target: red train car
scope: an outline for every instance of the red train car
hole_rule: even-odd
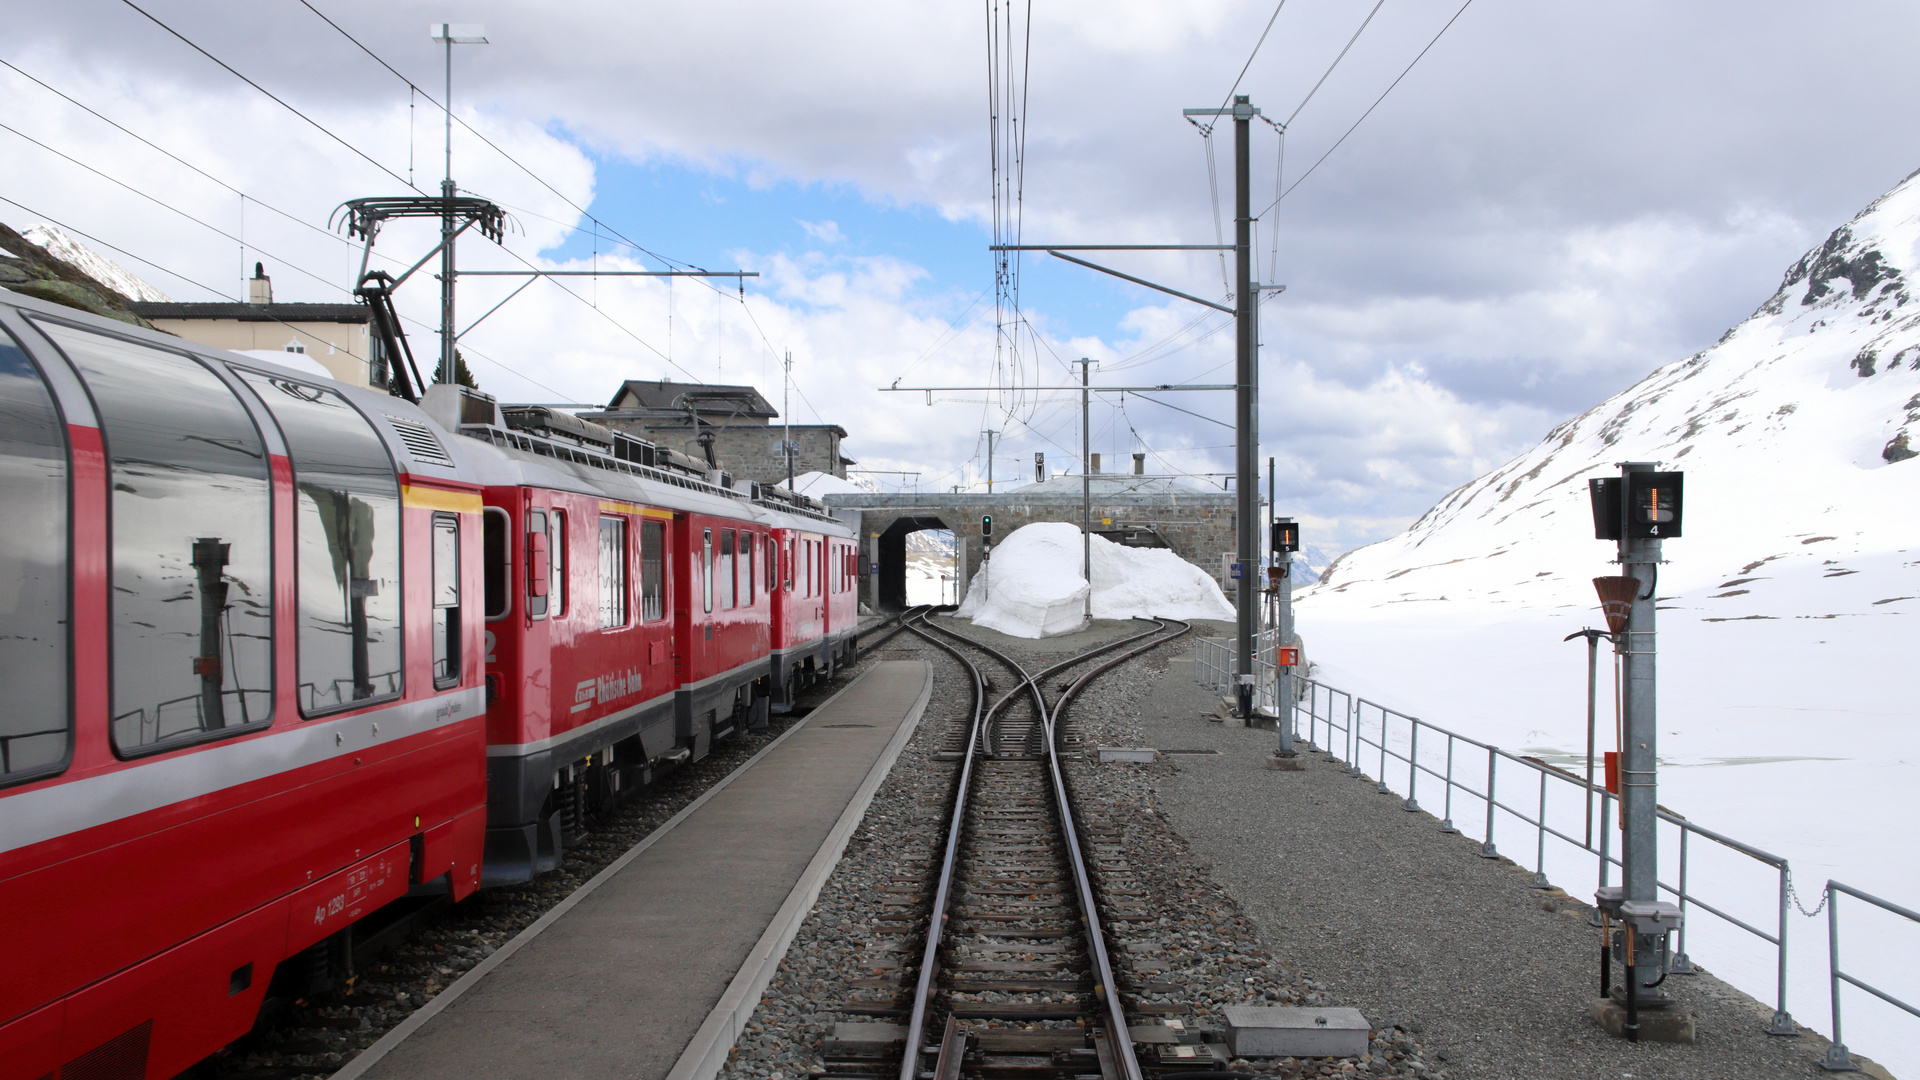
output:
[[[850,659],[857,610],[851,586],[834,586],[826,572],[840,549],[851,549],[853,532],[814,502],[763,485],[743,484],[643,442],[544,408],[499,406],[487,395],[451,386],[434,386],[422,405],[443,427],[484,443],[467,453],[485,489],[489,819],[484,879],[489,886],[526,880],[552,867],[584,829],[588,810],[649,781],[664,766],[705,757],[713,740],[765,722],[770,700],[780,689],[769,655],[819,661],[821,674]],[[773,645],[782,608],[811,610],[812,651],[777,654]],[[789,539],[810,563],[795,575],[780,546]]]
[[[836,669],[851,663],[857,650],[858,576],[856,536],[844,530],[826,530],[808,523],[795,528],[774,529],[774,540],[781,557],[782,587],[774,596],[769,664],[773,687],[772,708],[787,711],[801,690],[831,677]]]
[[[451,443],[406,402],[11,295],[0,306],[0,585],[0,663],[10,700],[0,716],[0,923],[7,976],[0,979],[0,1078],[172,1076],[251,1027],[270,981],[372,910],[415,889],[467,894],[479,883],[486,798],[481,488]]]

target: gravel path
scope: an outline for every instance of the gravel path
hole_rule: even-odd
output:
[[[1113,713],[1103,736],[1156,747],[1219,751],[1212,755],[1178,755],[1154,784],[1157,804],[1259,926],[1276,954],[1294,962],[1376,1023],[1393,1022],[1418,1035],[1457,1078],[1626,1077],[1722,1080],[1814,1076],[1826,1041],[1808,1030],[1799,1038],[1771,1037],[1761,1030],[1772,1010],[1708,974],[1674,978],[1667,986],[1698,1019],[1696,1045],[1634,1044],[1603,1034],[1589,1017],[1597,940],[1584,903],[1530,889],[1531,874],[1504,859],[1479,859],[1477,842],[1441,833],[1434,817],[1403,811],[1399,798],[1377,794],[1372,781],[1351,778],[1338,766],[1313,757],[1304,772],[1270,772],[1263,765],[1276,740],[1271,732],[1225,726],[1212,715],[1219,700],[1194,682],[1183,650],[1130,715]]]

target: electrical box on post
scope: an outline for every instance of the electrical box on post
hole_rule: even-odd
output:
[[[1596,540],[1620,540],[1620,489],[1621,481],[1619,477],[1606,477],[1589,479],[1589,493]]]
[[[1627,536],[1637,538],[1674,538],[1682,535],[1682,513],[1683,473],[1677,472],[1637,472],[1627,474],[1628,500],[1626,519]]]
[[[1298,647],[1278,646],[1276,650],[1275,662],[1277,667],[1293,667],[1298,665]]]
[[[1290,553],[1299,551],[1299,524],[1291,521],[1276,521],[1271,524],[1270,543],[1270,551],[1277,553]]]

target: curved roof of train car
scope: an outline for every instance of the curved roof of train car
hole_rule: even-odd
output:
[[[503,447],[470,436],[453,440],[487,486],[527,486],[597,495],[613,500],[689,512],[746,519],[771,527],[851,536],[853,531],[846,524],[784,512],[744,497],[731,496],[703,487],[683,487],[636,472],[632,473],[604,469],[563,458],[548,457],[512,447]]]

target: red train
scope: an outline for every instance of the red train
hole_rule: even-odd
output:
[[[249,1030],[275,977],[319,964],[355,922],[399,898],[524,880],[553,866],[592,808],[791,703],[796,690],[853,658],[858,579],[854,534],[813,501],[720,476],[681,456],[544,409],[504,408],[473,392],[434,386],[419,408],[403,400],[5,293],[0,310],[0,662],[9,701],[0,714],[0,1080],[167,1078]]]

